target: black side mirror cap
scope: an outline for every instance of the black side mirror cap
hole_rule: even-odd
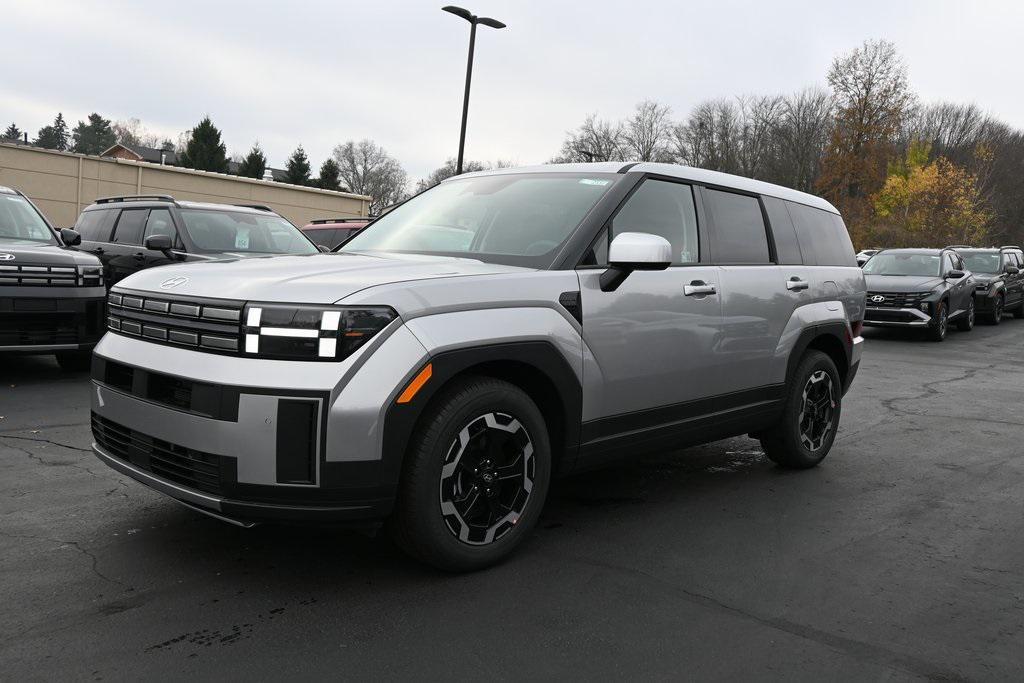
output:
[[[66,246],[76,246],[80,244],[82,240],[81,235],[75,230],[68,228],[62,228],[60,231],[60,235],[61,239]]]
[[[1015,275],[1020,273],[1020,269],[1016,266],[1011,265],[1006,267],[1006,273],[1011,275]]]
[[[959,279],[964,277],[966,273],[961,270],[952,270],[947,273],[946,278],[949,279]]]
[[[156,234],[145,237],[144,246],[147,250],[158,251],[162,252],[168,259],[176,260],[180,260],[177,254],[172,251],[173,245],[172,239],[169,235],[161,234]]]

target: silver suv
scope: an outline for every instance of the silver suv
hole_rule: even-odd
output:
[[[94,353],[92,402],[94,450],[105,463],[201,512],[246,526],[262,520],[324,520],[379,526],[384,520],[409,553],[440,568],[465,571],[494,563],[525,539],[540,516],[551,478],[619,459],[744,434],[760,439],[768,456],[782,467],[809,468],[824,459],[836,435],[843,397],[859,366],[866,286],[843,222],[833,206],[818,197],[748,179],[673,165],[604,163],[499,170],[463,175],[422,193],[380,218],[334,253],[185,264],[138,272],[110,291],[108,331]]]

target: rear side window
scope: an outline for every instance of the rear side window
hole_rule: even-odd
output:
[[[80,216],[75,228],[81,234],[83,241],[109,242],[111,232],[118,210],[114,209],[99,210],[85,211]]]
[[[115,228],[113,237],[111,241],[115,243],[124,244],[141,245],[142,241],[143,231],[149,211],[145,209],[132,209],[130,210],[123,210],[118,220]]]
[[[704,193],[704,202],[711,215],[714,232],[714,245],[718,263],[753,264],[765,264],[771,262],[766,230],[759,200],[750,196],[716,190],[706,189]]]
[[[827,211],[792,202],[786,202],[795,227],[805,264],[824,266],[856,266],[855,252],[847,230],[840,216]]]
[[[783,201],[777,198],[764,196],[762,199],[769,221],[776,248],[777,263],[787,265],[794,265],[803,263],[795,228],[790,215]]]

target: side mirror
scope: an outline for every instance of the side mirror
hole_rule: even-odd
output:
[[[171,237],[165,234],[154,234],[145,238],[144,242],[144,246],[147,250],[158,251],[162,252],[168,259],[174,259],[175,256],[171,250],[173,245]]]
[[[600,276],[600,286],[602,291],[615,291],[631,272],[635,270],[665,270],[672,262],[672,248],[670,243],[663,237],[646,233],[634,232],[622,232],[614,238],[609,248],[609,268]]]
[[[82,240],[79,232],[69,228],[62,228],[60,231],[60,237],[66,246],[76,246],[80,244]]]
[[[965,276],[965,272],[961,270],[952,270],[947,273],[945,277],[948,279],[960,279]]]
[[[1020,274],[1020,269],[1016,266],[1010,265],[1006,267],[1005,273],[1012,275]]]

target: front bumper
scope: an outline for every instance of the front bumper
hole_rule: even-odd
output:
[[[920,328],[929,326],[931,322],[931,315],[916,308],[889,308],[867,307],[863,324],[867,326],[878,327],[903,327]]]
[[[76,288],[34,287],[0,287],[0,352],[45,353],[59,351],[87,350],[93,348],[105,332],[105,290],[101,287]]]
[[[239,523],[278,520],[366,524],[389,515],[393,503],[400,464],[383,458],[381,427],[383,411],[406,380],[406,374],[419,366],[426,352],[407,329],[396,323],[381,340],[375,338],[351,357],[335,364],[226,357],[154,344],[108,332],[93,355],[92,418],[95,454],[109,466],[195,509]]]

